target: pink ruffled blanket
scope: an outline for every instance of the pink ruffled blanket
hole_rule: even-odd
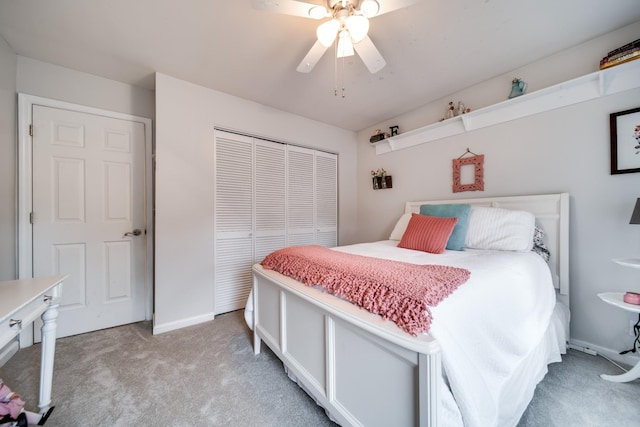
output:
[[[273,252],[262,261],[262,265],[265,269],[272,270],[293,278],[307,285],[320,285],[329,292],[397,324],[400,328],[413,335],[428,331],[432,320],[432,314],[427,306],[435,306],[449,295],[460,285],[468,280],[470,273],[467,269],[438,265],[420,265],[350,254],[332,250],[316,245],[289,247]]]

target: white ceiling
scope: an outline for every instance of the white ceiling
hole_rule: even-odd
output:
[[[420,0],[417,4],[371,19],[369,35],[387,62],[384,69],[372,76],[357,56],[347,58],[341,75],[346,91],[346,98],[334,97],[334,62],[330,48],[310,74],[295,72],[296,67],[313,44],[318,21],[254,10],[249,0],[0,0],[0,33],[17,54],[153,90],[155,71],[223,92],[350,130],[358,131],[490,78],[613,30],[640,20],[640,0]]]

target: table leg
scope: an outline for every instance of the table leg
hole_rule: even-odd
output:
[[[609,381],[616,382],[628,382],[640,378],[640,361],[631,369],[625,373],[617,375],[612,375],[600,374],[601,378]]]
[[[39,401],[38,405],[40,413],[44,413],[49,409],[51,402],[53,372],[55,351],[56,331],[57,327],[56,320],[58,316],[58,304],[50,305],[42,315],[43,324],[41,330],[42,334],[41,351],[41,361],[40,384]]]

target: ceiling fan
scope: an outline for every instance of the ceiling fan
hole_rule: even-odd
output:
[[[329,47],[337,41],[337,58],[354,55],[354,49],[372,74],[381,70],[386,64],[384,59],[367,34],[369,27],[368,19],[386,13],[415,4],[418,0],[323,0],[321,4],[295,0],[252,0],[252,5],[254,9],[320,20],[324,18],[331,18],[317,27],[317,40],[297,68],[297,71],[306,73],[310,72]]]

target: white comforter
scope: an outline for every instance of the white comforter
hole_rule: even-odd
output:
[[[436,255],[396,247],[398,241],[383,241],[334,248],[339,251],[418,264],[439,264],[465,268],[471,271],[470,279],[436,307],[432,307],[433,321],[429,332],[442,346],[443,369],[453,396],[443,393],[444,418],[455,424],[460,413],[466,427],[515,426],[532,397],[536,385],[546,373],[546,364],[561,360],[560,353],[565,351],[564,346],[568,324],[568,309],[556,310],[555,294],[549,269],[541,257],[531,252],[526,253],[497,251],[447,251],[443,254]],[[251,308],[249,304],[245,313],[248,323],[252,323]],[[451,408],[453,398],[460,412]]]

